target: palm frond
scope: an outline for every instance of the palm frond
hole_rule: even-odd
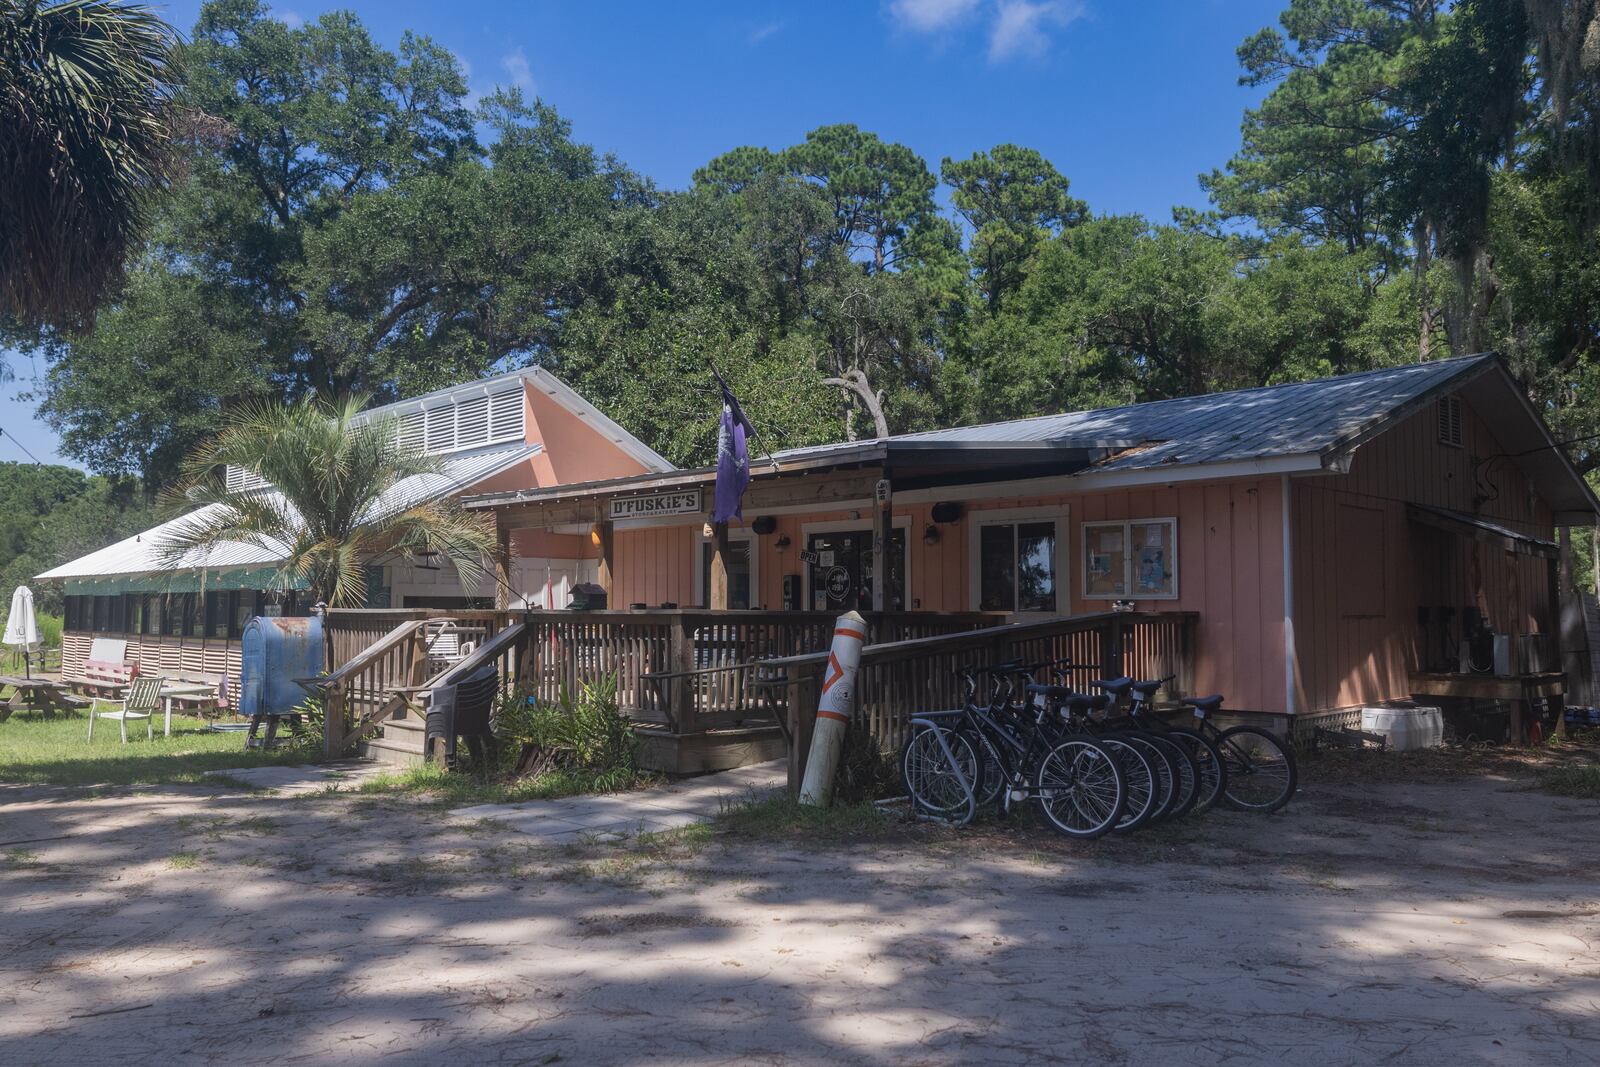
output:
[[[0,313],[71,329],[88,327],[103,296],[119,278],[126,255],[144,231],[149,193],[161,185],[169,163],[171,97],[178,78],[175,34],[148,6],[100,0],[67,0],[46,6],[27,0],[0,0],[0,184]]]
[[[387,502],[384,496],[409,477],[444,473],[442,459],[399,446],[394,420],[360,417],[365,397],[330,401],[314,399],[292,404],[261,402],[241,407],[211,439],[191,453],[167,498],[168,506],[189,516],[166,537],[157,552],[172,567],[191,566],[209,550],[229,542],[265,548],[282,558],[275,581],[281,587],[308,587],[332,605],[350,605],[365,602],[367,562],[384,554],[440,553],[455,566],[465,588],[477,584],[499,547],[493,528],[447,499],[407,505]],[[232,465],[264,479],[271,489],[230,489],[223,471]]]

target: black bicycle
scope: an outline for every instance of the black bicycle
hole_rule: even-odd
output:
[[[915,809],[932,817],[961,823],[971,818],[980,797],[996,797],[1003,812],[1016,803],[1033,800],[1056,829],[1072,838],[1096,838],[1112,830],[1122,817],[1127,801],[1127,786],[1118,760],[1092,737],[1060,734],[1046,721],[1043,707],[1035,715],[1017,714],[1009,701],[1015,685],[1003,674],[1007,668],[969,668],[959,672],[967,692],[961,709],[917,715],[901,756],[902,776]],[[988,703],[978,700],[978,674],[995,675],[994,691]],[[984,780],[998,769],[1001,788],[986,787]]]
[[[1193,730],[1171,726],[1153,712],[1153,696],[1172,676],[1157,680],[1134,682],[1120,678],[1106,684],[1132,694],[1128,717],[1159,729],[1206,743],[1217,754],[1220,777],[1217,790],[1224,802],[1238,810],[1265,813],[1275,812],[1288,803],[1297,788],[1298,774],[1294,752],[1272,733],[1259,727],[1243,725],[1220,729],[1210,720],[1221,710],[1224,698],[1221,694],[1183,699],[1179,702],[1189,708],[1196,724]]]

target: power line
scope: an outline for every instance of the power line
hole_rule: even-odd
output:
[[[0,436],[8,437],[37,465],[43,465],[42,461],[36,456],[17,438],[3,427],[0,427]]]

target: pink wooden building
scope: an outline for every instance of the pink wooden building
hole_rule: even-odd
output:
[[[1513,659],[1505,683],[1559,689],[1553,605],[1556,527],[1593,524],[1598,502],[1497,357],[1475,355],[1309,382],[788,451],[753,460],[744,521],[721,531],[707,525],[713,470],[614,470],[598,480],[563,477],[466,496],[467,505],[492,511],[513,554],[499,599],[504,607],[546,603],[549,559],[606,587],[612,609],[689,607],[768,612],[862,609],[920,612],[1004,611],[1021,617],[1099,612],[1117,604],[1198,612],[1194,688],[1226,693],[1230,707],[1266,712],[1321,713],[1421,694],[1481,695],[1461,671],[1462,644],[1481,630],[1504,635]]]

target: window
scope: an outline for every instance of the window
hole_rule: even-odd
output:
[[[1462,401],[1456,394],[1441,398],[1438,404],[1438,440],[1448,446],[1460,448],[1464,446]]]
[[[204,596],[204,635],[211,638],[227,638],[230,634],[234,611],[239,594],[232,591],[208,591]]]
[[[980,610],[1031,612],[1055,612],[1057,608],[1057,523],[1050,519],[1024,522],[983,522],[980,516],[978,543],[978,606]]]
[[[147,595],[145,601],[142,622],[141,634],[158,635],[162,632],[163,606],[163,598],[159,595]]]
[[[1090,599],[1175,599],[1177,594],[1176,519],[1165,518],[1136,521],[1084,523],[1083,529],[1084,573],[1084,597]]]
[[[726,562],[728,577],[728,609],[747,609],[758,606],[753,600],[752,539],[730,537]],[[713,544],[708,540],[702,540],[700,564],[700,603],[704,606],[710,606],[711,563]]]
[[[123,598],[125,617],[123,632],[130,634],[137,634],[141,632],[144,598],[142,594],[125,594]]]

